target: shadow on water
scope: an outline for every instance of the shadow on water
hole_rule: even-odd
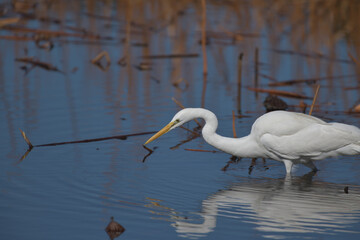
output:
[[[347,195],[343,185],[312,181],[314,173],[309,173],[301,177],[292,178],[288,176],[283,179],[246,179],[239,183],[235,183],[223,190],[211,195],[201,203],[201,209],[196,213],[184,213],[184,215],[193,215],[193,217],[176,217],[178,220],[171,224],[179,235],[188,238],[196,238],[205,237],[215,230],[217,227],[218,218],[225,218],[238,219],[239,223],[244,222],[250,223],[263,237],[281,239],[289,237],[310,236],[331,235],[335,233],[345,233],[358,234],[360,231],[348,230],[348,226],[357,222],[360,215],[360,189],[358,186],[350,187],[351,191]]]

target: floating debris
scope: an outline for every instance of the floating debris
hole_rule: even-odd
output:
[[[44,144],[37,145],[33,145],[27,137],[25,133],[20,129],[22,135],[29,147],[28,149],[18,162],[18,163],[24,160],[31,150],[35,147],[42,147],[55,146],[69,144],[84,143],[100,141],[108,140],[113,139],[125,140],[129,137],[136,136],[151,134],[156,133],[155,131],[149,132],[145,132],[135,133],[131,134],[114,136],[108,137],[97,138],[81,140],[73,141],[60,142]]]
[[[38,48],[48,50],[46,51],[51,51],[53,49],[54,45],[54,44],[48,36],[43,36],[39,35],[41,36],[36,35],[35,38],[35,43]]]
[[[330,57],[332,56],[327,56],[323,54],[319,53],[315,53],[297,52],[292,50],[274,49],[270,49],[273,51],[279,54],[286,54],[302,56],[304,57],[311,58],[325,59],[326,60],[340,62],[349,64],[353,64],[353,61],[345,59],[341,59]]]
[[[233,110],[232,113],[232,124],[233,134],[234,138],[237,138],[236,130],[235,125],[235,114]]]
[[[241,53],[240,53],[238,58],[238,62],[237,83],[237,110],[239,114],[241,114],[242,104],[241,98],[242,80],[242,74],[243,56],[245,54]]]
[[[122,57],[117,63],[119,65],[123,67],[125,67],[127,64],[127,60],[126,56]]]
[[[258,88],[259,83],[258,82],[259,66],[259,50],[256,46],[255,50],[254,65],[255,66],[254,71],[254,88]]]
[[[252,158],[252,160],[248,170],[248,175],[252,175],[251,174],[256,164],[256,158]]]
[[[36,29],[12,25],[7,25],[2,28],[2,29],[10,31],[17,33],[25,33],[42,34],[51,37],[57,37],[55,38],[62,37],[67,37],[84,38],[100,40],[113,40],[113,38],[107,36],[103,37],[97,34],[94,34],[86,31],[81,33],[71,33],[63,31],[58,31],[42,29]]]
[[[71,71],[71,73],[76,73],[77,72],[79,68],[78,67],[74,67]]]
[[[182,141],[174,146],[170,147],[171,150],[177,149],[178,148],[182,145],[191,141],[197,138],[198,137],[200,136],[197,135],[193,135],[188,138]]]
[[[352,113],[360,113],[360,104],[357,104],[357,105],[350,109],[349,112]]]
[[[264,101],[263,104],[266,109],[266,112],[269,112],[279,110],[286,110],[288,107],[287,103],[285,102],[281,99],[276,96],[269,94]]]
[[[92,63],[97,66],[103,71],[107,71],[109,68],[111,64],[111,60],[109,55],[107,51],[102,51],[95,57],[91,60],[91,64]],[[105,59],[106,63],[104,66],[103,63],[102,59]]]
[[[220,170],[225,171],[226,171],[230,165],[231,164],[238,163],[242,160],[241,159],[240,157],[232,156],[231,155],[230,159],[225,166]]]
[[[155,147],[152,149],[149,148],[144,145],[143,144],[143,148],[145,148],[149,153],[146,155],[144,157],[142,161],[144,163],[148,157],[152,154],[157,147]]]
[[[153,76],[150,76],[150,79],[154,81],[158,84],[161,82],[159,79]]]
[[[349,52],[348,51],[348,56],[351,58],[354,63],[356,63],[357,66],[359,66],[360,64],[358,60]]]
[[[29,148],[28,149],[30,150],[34,147],[30,141],[27,137],[25,133],[26,132],[23,132],[20,128],[20,131],[24,139],[28,145]]]
[[[38,147],[53,146],[69,144],[81,143],[85,143],[92,142],[108,140],[113,139],[125,140],[129,137],[136,136],[144,135],[156,133],[155,131],[150,131],[152,132],[143,132],[130,134],[113,136],[109,137],[95,138],[91,139],[79,140],[75,141],[71,141],[52,143],[37,145],[33,146],[35,147]]]
[[[189,85],[188,81],[183,78],[177,78],[179,79],[175,81],[171,84],[175,87],[181,90],[181,91],[185,91],[189,86]],[[183,85],[185,86],[181,87],[180,85],[181,83],[185,83]]]
[[[320,87],[320,85],[317,85],[317,86],[313,100],[309,113],[309,115],[311,115],[313,111],[314,106],[317,98]]]
[[[210,150],[196,149],[191,149],[185,148],[187,149],[183,149],[187,151],[204,152],[215,153],[219,153],[219,151],[214,150]]]
[[[33,68],[36,67],[39,67],[46,70],[50,71],[54,71],[58,72],[63,73],[63,72],[59,70],[59,69],[52,65],[48,63],[44,62],[42,62],[38,60],[33,57],[25,57],[21,58],[16,58],[15,61],[20,62],[27,63],[32,65],[32,68],[31,67],[29,71],[26,67],[22,66],[21,69],[26,70],[26,74],[27,73]]]
[[[142,62],[137,65],[135,65],[136,68],[141,71],[147,71],[152,70],[152,68],[151,63],[147,62]]]
[[[158,59],[175,58],[192,58],[199,57],[199,54],[197,53],[185,53],[183,54],[175,54],[159,55],[146,55],[142,56],[142,58],[149,59]]]
[[[115,221],[113,216],[109,219],[111,219],[110,223],[108,225],[105,229],[105,230],[109,236],[111,240],[112,240],[120,236],[125,230],[125,229],[122,225]]]
[[[301,110],[302,113],[306,113],[307,106],[308,106],[305,102],[301,100],[299,103],[299,106],[298,106]]]
[[[300,84],[305,83],[309,85],[314,84],[319,81],[323,80],[338,79],[351,78],[359,76],[355,74],[351,74],[352,75],[350,75],[330,76],[314,78],[304,79],[297,79],[285,81],[269,83],[268,86],[274,87],[281,86],[287,86],[296,84]]]
[[[304,95],[303,95],[291,92],[284,91],[278,90],[269,89],[253,88],[249,87],[248,89],[252,91],[265,93],[269,93],[269,94],[281,96],[291,98],[306,99],[310,99],[312,98]]]
[[[4,27],[4,26],[12,24],[17,23],[20,21],[20,18],[16,17],[12,17],[10,18],[4,18],[0,19],[0,28]]]

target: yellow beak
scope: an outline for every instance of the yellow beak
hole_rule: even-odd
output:
[[[174,121],[168,124],[158,132],[155,134],[150,138],[146,141],[144,145],[148,144],[149,143],[158,138],[169,131],[171,130],[169,129],[177,123]]]

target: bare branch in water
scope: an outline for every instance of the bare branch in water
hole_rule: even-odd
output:
[[[143,144],[143,148],[145,148],[148,152],[148,154],[144,156],[143,161],[142,159],[143,164],[147,158],[153,153],[156,148],[152,149],[149,148],[144,145]]]
[[[295,93],[279,90],[268,89],[254,88],[248,88],[249,90],[257,92],[267,93],[280,96],[291,98],[306,99],[311,99],[310,97],[303,95]]]

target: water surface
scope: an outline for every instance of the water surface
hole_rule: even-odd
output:
[[[161,137],[149,146],[156,150],[143,162],[148,152],[141,146],[151,135],[140,135],[121,140],[112,140],[47,147],[36,147],[23,159],[27,146],[18,129],[25,131],[33,145],[96,138],[160,130],[180,108],[170,99],[174,97],[187,107],[200,107],[203,101],[205,107],[213,111],[219,118],[219,134],[232,136],[232,110],[237,114],[236,127],[238,137],[248,134],[254,120],[266,111],[262,104],[267,94],[256,94],[247,87],[282,90],[309,96],[304,102],[310,106],[317,84],[322,85],[313,114],[327,120],[359,125],[358,115],[347,112],[359,102],[358,76],[357,14],[358,2],[348,1],[306,2],[260,1],[254,2],[206,1],[208,44],[206,48],[209,69],[205,94],[203,99],[202,55],[200,42],[202,5],[195,1],[178,1],[173,5],[165,1],[120,1],[116,2],[80,1],[52,1],[27,8],[3,2],[4,17],[19,16],[25,19],[13,26],[35,29],[44,29],[69,33],[88,33],[81,37],[49,36],[54,46],[52,50],[40,49],[35,42],[36,33],[2,29],[0,43],[0,208],[1,239],[108,239],[104,230],[112,216],[127,229],[118,239],[306,239],[358,239],[360,224],[360,162],[357,156],[326,160],[315,164],[321,170],[314,176],[303,166],[298,167],[291,178],[285,176],[283,163],[258,159],[253,171],[249,174],[250,159],[245,159],[222,170],[231,157],[225,153],[193,152],[184,149],[215,150],[200,138],[178,145],[192,135],[186,131],[178,129]],[[32,57],[57,67],[61,72],[47,71],[37,67],[26,74],[20,67],[27,65],[14,59]],[[108,51],[111,64],[105,72],[89,61],[102,51]],[[244,53],[243,63],[241,105],[237,99],[238,55]],[[281,87],[268,87],[269,83],[298,79],[316,79],[308,84],[299,84]],[[194,57],[148,59],[143,55],[198,54]],[[293,111],[301,111],[299,99],[283,98]],[[50,17],[60,20],[62,24],[39,20],[40,17]],[[151,64],[151,70],[138,70],[139,65],[144,62]],[[8,40],[6,36],[27,37],[31,39]],[[35,19],[25,18],[24,12],[35,15]],[[125,57],[127,66],[116,64]],[[197,123],[191,122],[186,127],[193,129]],[[90,38],[91,34],[98,34],[102,39]],[[259,81],[255,87],[256,67]],[[256,47],[259,53],[257,63],[255,57]],[[349,194],[344,193],[345,186],[349,186]]]

